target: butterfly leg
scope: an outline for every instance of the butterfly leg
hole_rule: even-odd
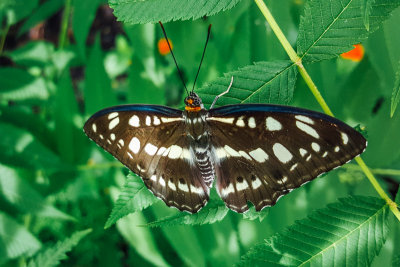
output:
[[[233,83],[233,77],[232,75],[230,84],[227,89],[227,90],[220,94],[216,96],[213,102],[210,107],[210,109],[212,109],[218,99],[222,96],[228,93],[230,90]]]

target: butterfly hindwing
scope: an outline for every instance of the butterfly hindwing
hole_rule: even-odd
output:
[[[185,126],[182,116],[182,111],[160,106],[148,105],[127,105],[114,107],[100,111],[92,116],[85,124],[84,130],[87,135],[100,146],[114,156],[132,171],[141,177],[146,185],[155,195],[163,200],[167,205],[191,212],[196,212],[208,202],[209,190],[202,179],[199,171],[194,165],[192,152],[188,148],[187,139],[185,135]]]
[[[347,125],[336,119],[320,113],[291,107],[270,105],[243,105],[227,106],[210,110],[208,120],[212,145],[214,150],[217,180],[217,190],[229,208],[241,213],[248,209],[247,200],[255,205],[256,210],[260,210],[264,207],[274,205],[278,198],[321,174],[345,163],[364,151],[367,143],[363,136]]]

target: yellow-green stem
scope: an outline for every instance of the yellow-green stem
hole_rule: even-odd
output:
[[[0,55],[4,54],[3,53],[3,48],[4,50],[5,41],[10,27],[11,26],[7,24],[4,28],[1,33],[0,46]]]
[[[65,46],[67,42],[68,38],[67,39],[68,34],[68,30],[69,22],[71,7],[71,0],[66,0],[64,10],[61,24],[61,28],[59,38],[59,49],[63,49]]]
[[[255,2],[271,27],[280,42],[292,61],[297,65],[300,73],[303,78],[318,102],[326,114],[333,116],[332,112],[320,93],[317,87],[314,83],[304,67],[302,63],[301,59],[290,44],[278,25],[263,0],[255,0]],[[397,204],[391,200],[379,184],[374,176],[365,163],[360,157],[356,157],[355,159],[381,198],[383,198],[389,206],[390,209],[400,222],[400,213],[397,208]]]

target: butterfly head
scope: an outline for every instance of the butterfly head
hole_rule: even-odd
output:
[[[195,93],[193,92],[194,91],[190,92],[189,96],[186,97],[184,101],[185,105],[185,110],[189,111],[190,112],[194,112],[199,111],[204,108],[201,98]]]

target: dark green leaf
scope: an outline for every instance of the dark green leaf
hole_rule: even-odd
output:
[[[201,96],[204,103],[208,105],[214,100],[215,96],[225,91],[228,87],[233,76],[233,84],[229,93],[220,98],[216,103],[220,106],[229,104],[248,103],[264,103],[287,104],[291,101],[296,81],[297,67],[289,61],[274,61],[272,62],[258,62],[253,65],[246,66],[238,70],[225,74],[225,77],[218,78],[212,83],[197,90],[197,93]]]
[[[0,264],[10,259],[13,259],[23,255],[31,255],[40,249],[41,245],[40,241],[34,236],[23,226],[13,219],[6,214],[0,211]]]
[[[328,264],[342,266],[347,264],[361,266],[368,266],[379,252],[386,238],[388,230],[387,224],[388,220],[388,205],[381,199],[361,196],[345,198],[311,214],[308,218],[297,222],[281,234],[277,234],[263,243],[252,248],[242,259],[240,265],[245,266],[314,266],[320,266]]]
[[[79,242],[83,238],[87,235],[93,231],[90,229],[81,231],[75,232],[71,237],[64,240],[58,242],[54,245],[49,247],[42,251],[37,255],[29,262],[28,267],[47,267],[58,266],[62,260],[68,259],[66,253],[72,250]]]
[[[127,176],[127,180],[117,201],[114,206],[110,216],[105,224],[105,228],[108,228],[120,219],[129,214],[132,213],[143,210],[157,201],[157,198],[153,196],[151,192],[147,188],[141,179],[141,178],[133,174]]]
[[[388,18],[389,14],[400,5],[400,1],[396,0],[377,0],[371,4],[371,13],[369,17],[369,32],[364,25],[364,18],[361,12],[361,6],[364,0],[345,0],[341,1],[327,0],[309,0],[306,5],[304,15],[301,19],[299,31],[298,46],[298,54],[302,57],[304,62],[318,61],[335,57],[352,49],[352,45],[362,42],[367,38],[368,34],[376,30],[384,20]]]
[[[12,25],[18,22],[27,16],[31,14],[32,10],[38,5],[39,0],[4,0],[0,1],[0,18],[4,15],[8,16],[7,17],[7,25]]]
[[[233,7],[240,1],[238,0],[206,1],[190,0],[180,1],[182,0],[169,0],[171,1],[159,0],[109,0],[110,7],[114,9],[114,13],[118,20],[128,23],[136,24],[140,23],[157,22],[159,21],[166,22],[173,20],[180,20],[197,19],[206,16],[210,16]]]

